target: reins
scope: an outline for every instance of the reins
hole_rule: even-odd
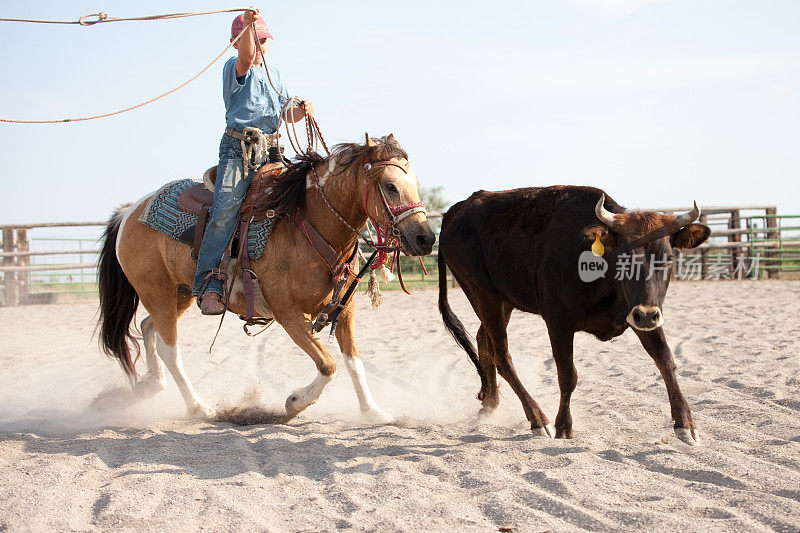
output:
[[[399,282],[403,291],[410,295],[403,282],[400,255],[402,248],[400,244],[400,233],[397,225],[404,219],[417,213],[427,214],[424,202],[415,202],[394,206],[390,204],[386,198],[382,188],[376,183],[375,185],[382,203],[387,212],[387,224],[385,228],[381,228],[377,220],[371,216],[367,208],[367,202],[370,188],[368,186],[365,192],[364,208],[367,215],[375,228],[377,241],[389,245],[395,243],[392,250],[392,265],[390,269],[393,273],[396,265]],[[399,168],[406,174],[408,173],[405,167],[390,161],[375,163],[386,166],[395,166]],[[378,266],[383,265],[387,256],[386,252],[379,251]],[[427,271],[421,257],[417,257],[425,275],[427,275]]]
[[[366,237],[343,218],[330,202],[324,192],[321,180],[316,169],[316,165],[312,165],[311,169],[315,177],[314,184],[327,207],[349,231],[377,253],[377,257],[370,269],[375,270],[385,265],[387,259],[391,254],[392,260],[391,272],[397,267],[398,280],[404,292],[410,295],[403,282],[400,258],[402,247],[400,240],[400,232],[396,225],[406,218],[417,213],[427,213],[424,202],[416,202],[394,206],[387,201],[383,192],[377,182],[370,184],[365,176],[366,189],[364,197],[363,208],[369,222],[373,224],[376,234],[376,240]],[[377,219],[373,217],[368,208],[368,200],[371,189],[370,185],[374,185],[386,213],[387,223],[385,227],[381,227]],[[381,161],[374,163],[368,163],[364,165],[364,173],[368,172],[377,166],[395,166],[407,174],[407,169],[400,164],[390,161]],[[420,263],[427,275],[427,272],[420,258]]]
[[[261,57],[263,67],[270,85],[275,92],[277,94],[286,100],[280,112],[279,121],[283,122],[287,136],[294,151],[298,155],[304,152],[300,147],[299,137],[296,130],[295,122],[291,122],[291,131],[285,114],[291,107],[296,106],[301,107],[304,101],[295,96],[291,96],[287,94],[283,94],[274,83],[269,72],[263,50],[257,40],[255,45]],[[305,116],[308,141],[308,145],[305,152],[310,153],[316,150],[316,141],[318,137],[329,157],[331,154],[323,138],[317,122],[313,117]],[[255,40],[257,35],[257,31],[255,23],[251,23],[252,33]],[[284,164],[286,163],[279,149],[278,154],[279,158]],[[277,130],[280,131],[280,122]],[[241,38],[241,33],[237,39]]]

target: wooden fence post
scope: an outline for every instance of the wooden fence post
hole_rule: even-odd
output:
[[[20,300],[24,300],[29,291],[29,273],[25,271],[21,271],[17,273],[18,297]],[[27,235],[27,229],[23,228],[18,228],[16,231],[16,249],[20,252],[29,252],[29,243]],[[17,258],[17,265],[24,267],[29,266],[29,256],[24,255]]]
[[[17,272],[8,271],[3,272],[4,280],[4,293],[6,306],[14,306],[18,305],[18,293],[16,280],[17,276]],[[14,239],[14,228],[3,228],[2,234],[3,236],[3,252],[15,252]],[[15,266],[15,257],[3,257],[2,264],[5,266]]]
[[[741,251],[739,248],[730,248],[731,270],[731,278],[735,278],[736,269],[740,261]],[[729,230],[740,230],[741,222],[740,211],[737,209],[731,211],[731,217],[729,223]],[[737,233],[729,235],[728,240],[729,243],[741,243],[741,235]]]
[[[780,233],[777,229],[777,218],[774,216],[777,215],[777,207],[770,207],[766,209],[766,226],[768,230],[766,234],[766,238],[775,241],[774,245],[777,245],[780,238]],[[770,268],[767,269],[767,274],[768,278],[779,277],[780,274],[781,264],[771,262],[781,254],[774,252],[766,252],[765,255],[768,260],[768,262],[764,265]],[[771,248],[773,243],[769,243]]]
[[[700,253],[701,257],[701,268],[700,279],[703,280],[705,279],[708,271],[708,249],[701,249]],[[708,224],[707,215],[702,213],[699,219],[699,223],[706,225]]]

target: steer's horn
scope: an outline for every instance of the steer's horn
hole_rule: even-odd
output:
[[[619,220],[618,217],[621,216],[607,211],[604,207],[605,195],[603,194],[597,203],[595,209],[595,213],[599,220],[609,227],[613,228],[619,224]]]
[[[697,204],[695,200],[694,202],[693,209],[686,213],[675,216],[674,225],[675,229],[679,229],[684,227],[689,224],[695,221],[699,218],[701,211]]]

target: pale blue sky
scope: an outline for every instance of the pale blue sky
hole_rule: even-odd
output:
[[[443,186],[446,198],[456,202],[476,190],[559,184],[598,185],[628,207],[688,205],[694,198],[701,204],[778,204],[779,212],[800,214],[800,7],[798,0],[543,0],[520,2],[272,2],[259,5],[274,35],[267,61],[278,67],[289,90],[315,102],[318,120],[329,143],[360,140],[366,131],[375,136],[393,132],[408,152],[424,186]],[[192,85],[147,107],[116,117],[81,123],[48,126],[0,124],[3,163],[0,223],[105,219],[116,204],[135,200],[172,178],[195,177],[214,162],[224,122],[219,63]],[[0,118],[62,118],[107,112],[142,101],[175,86],[199,71],[227,44],[231,14],[166,21],[113,23],[88,27],[0,23]],[[99,10],[119,17],[242,6],[217,0],[182,2],[12,2],[3,0],[0,17],[74,19]]]

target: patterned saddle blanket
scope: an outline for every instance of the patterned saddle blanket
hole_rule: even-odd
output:
[[[183,179],[167,183],[152,196],[139,218],[141,223],[189,246],[193,245],[198,217],[196,213],[188,211],[179,205],[178,199],[186,191],[202,182],[190,179]],[[263,253],[264,247],[271,232],[275,219],[267,217],[252,222],[249,227],[247,240],[249,257],[253,260],[259,259]]]

